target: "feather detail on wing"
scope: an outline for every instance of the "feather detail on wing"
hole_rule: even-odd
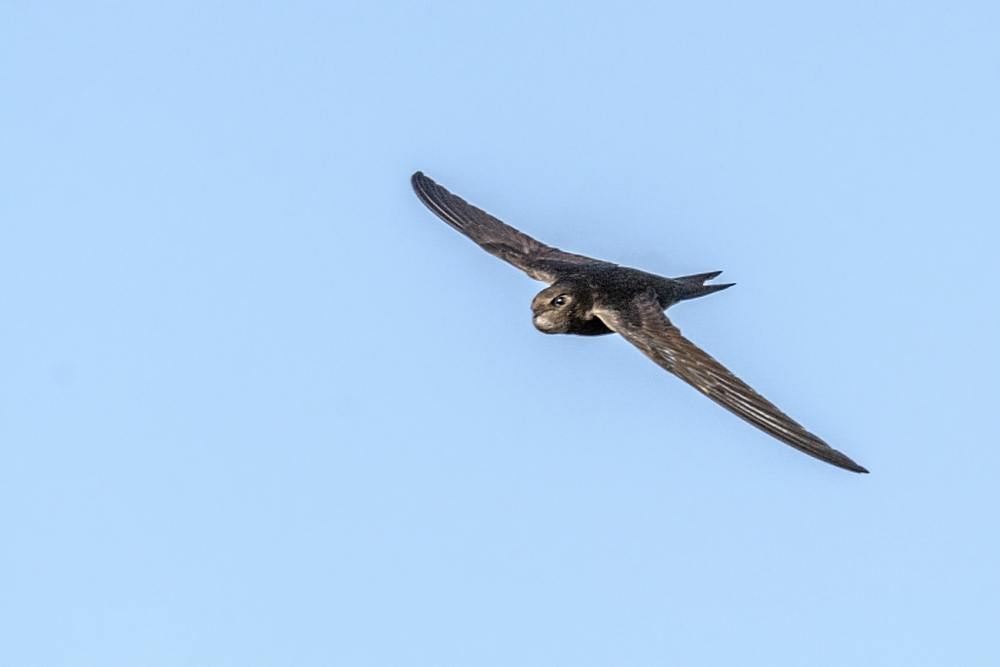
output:
[[[420,172],[415,172],[410,181],[416,194],[428,208],[451,226],[471,239],[488,252],[524,271],[532,278],[551,284],[556,281],[560,268],[599,263],[598,260],[565,252],[546,245],[517,230],[453,194]]]
[[[593,312],[610,328],[624,337],[660,366],[681,378],[720,405],[775,438],[811,456],[847,470],[866,474],[867,470],[808,431],[734,375],[713,358],[681,335],[680,330],[671,323],[652,295],[644,295],[633,302],[631,309],[625,312],[611,308],[595,308]]]

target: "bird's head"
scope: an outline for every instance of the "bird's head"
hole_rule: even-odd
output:
[[[573,285],[562,283],[557,283],[537,294],[532,303],[533,321],[536,328],[544,333],[552,334],[567,333],[570,329],[574,320],[580,317],[581,301],[578,296],[579,292],[575,290]]]

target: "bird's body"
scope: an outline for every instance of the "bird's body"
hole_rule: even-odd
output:
[[[680,301],[706,295],[732,286],[732,284],[704,285],[705,281],[718,276],[720,271],[673,279],[651,274],[640,270],[604,262],[596,262],[592,265],[567,265],[558,272],[558,281],[538,295],[532,305],[536,327],[544,333],[564,333],[580,335],[600,335],[614,333],[594,312],[595,306],[626,312],[636,298],[644,294],[652,294],[663,311]],[[544,323],[553,319],[559,308],[546,308],[559,292],[572,297],[573,307],[565,310],[565,326],[555,327]]]
[[[672,279],[552,248],[524,234],[459,198],[418,171],[410,180],[417,195],[437,215],[492,254],[525,271],[531,277],[551,285],[536,296],[531,305],[534,327],[547,334],[601,335],[619,333],[660,366],[680,377],[717,403],[776,438],[809,455],[853,472],[869,472],[795,422],[694,344],[685,339],[663,312],[678,302],[723,290],[732,284],[704,284],[722,273],[717,271]]]

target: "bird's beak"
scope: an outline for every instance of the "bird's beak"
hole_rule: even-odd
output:
[[[556,326],[549,316],[550,315],[544,313],[534,315],[533,320],[534,326],[541,331],[546,332],[553,330]]]

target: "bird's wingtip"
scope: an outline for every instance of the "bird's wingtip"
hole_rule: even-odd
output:
[[[423,199],[426,193],[433,190],[434,181],[428,177],[421,171],[417,170],[411,177],[410,181],[412,189]]]
[[[841,455],[843,458],[835,462],[831,461],[837,466],[849,471],[861,474],[869,474],[869,470],[862,466],[856,463],[848,457]]]

